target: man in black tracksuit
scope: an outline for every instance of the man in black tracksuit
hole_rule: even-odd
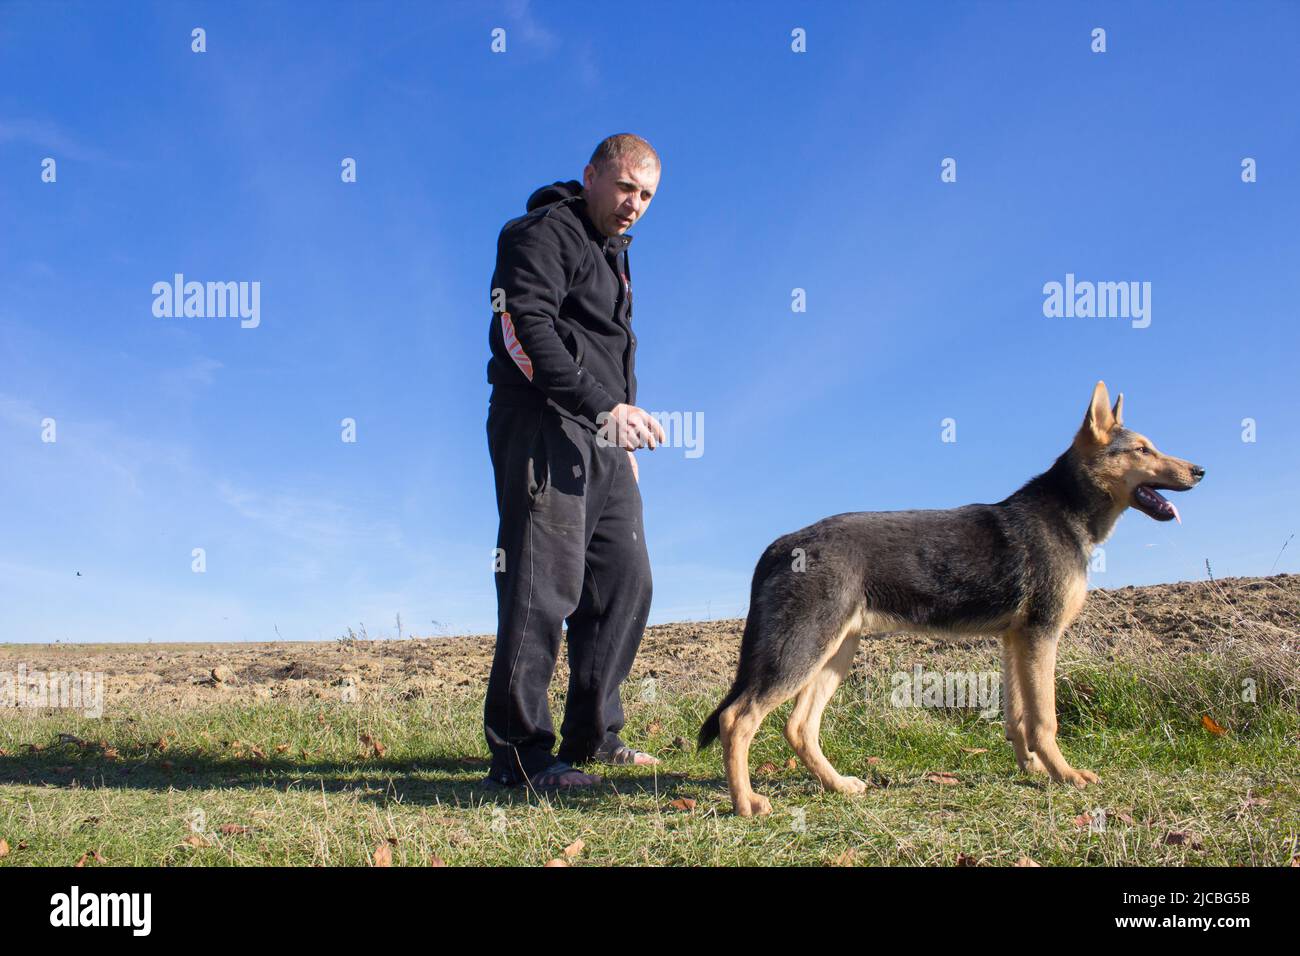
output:
[[[559,182],[533,192],[526,213],[501,229],[493,281],[488,381],[492,384],[487,429],[500,520],[496,556],[498,631],[485,705],[485,733],[493,757],[488,779],[505,786],[582,787],[601,781],[571,765],[591,762],[649,764],[656,759],[627,747],[617,734],[624,724],[619,689],[631,668],[648,615],[652,588],[633,449],[654,446],[665,439],[661,425],[636,405],[635,356],[627,229],[645,210],[659,182],[659,159],[644,140],[625,133],[602,141],[584,172],[584,182]],[[546,697],[567,619],[570,678],[558,756]]]

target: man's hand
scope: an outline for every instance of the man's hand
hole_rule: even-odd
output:
[[[614,444],[630,451],[643,447],[654,450],[661,443],[666,441],[666,434],[660,423],[642,408],[626,404],[619,404],[612,409],[605,420],[597,423],[600,429],[600,436],[607,444]]]
[[[635,481],[639,484],[639,468],[634,454],[630,449],[627,453],[630,461]]]

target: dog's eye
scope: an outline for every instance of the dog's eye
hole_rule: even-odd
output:
[[[1145,446],[1138,446],[1137,451],[1141,454],[1145,455],[1150,454],[1150,449]]]

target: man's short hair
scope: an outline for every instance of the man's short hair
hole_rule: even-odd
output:
[[[648,142],[635,134],[623,133],[609,136],[597,146],[591,157],[590,162],[598,171],[602,170],[611,162],[618,163],[625,159],[631,159],[639,165],[651,163],[657,168],[661,166],[658,154]]]

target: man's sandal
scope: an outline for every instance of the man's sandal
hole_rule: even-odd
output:
[[[594,760],[611,765],[634,765],[647,766],[660,764],[660,760],[652,755],[632,748],[625,744],[621,743],[611,751],[596,754]]]
[[[529,778],[521,777],[509,783],[496,779],[489,775],[482,783],[493,789],[507,790],[530,786],[536,790],[576,790],[597,786],[603,781],[599,775],[588,774],[563,761],[556,761],[543,771]]]
[[[588,774],[563,761],[557,761],[541,773],[532,776],[529,782],[535,790],[570,790],[587,788],[597,786],[603,782],[600,775]]]

